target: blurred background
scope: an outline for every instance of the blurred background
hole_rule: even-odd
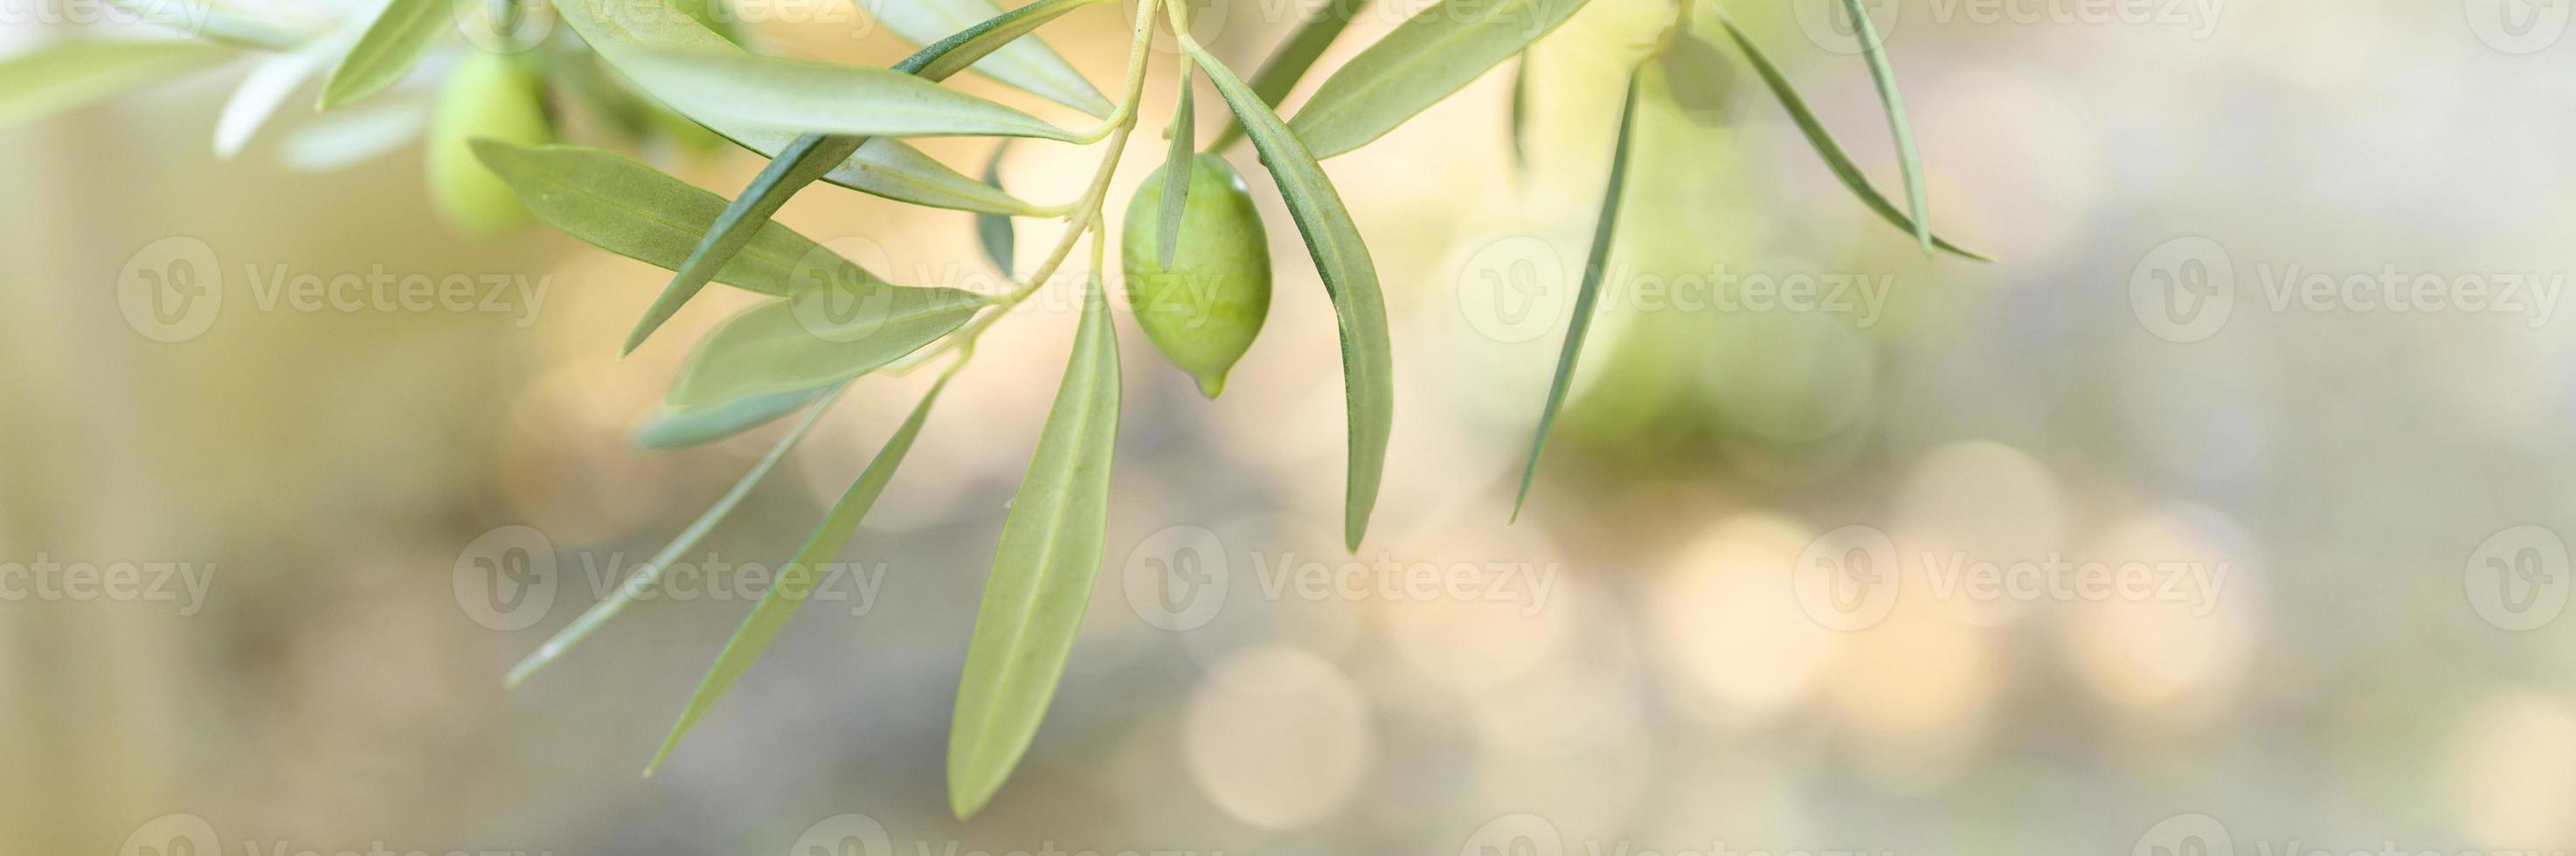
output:
[[[1876,2],[1923,153],[1935,230],[2001,261],[1928,258],[1838,184],[1715,25],[1650,70],[1621,232],[1579,381],[1520,522],[1505,523],[1602,192],[1623,75],[1671,12],[1664,0],[1595,0],[1532,52],[1527,162],[1507,145],[1508,65],[1329,170],[1367,237],[1390,304],[1399,398],[1384,498],[1357,554],[1339,548],[1344,413],[1330,306],[1283,207],[1247,149],[1231,153],[1262,204],[1279,281],[1268,327],[1219,400],[1205,401],[1121,317],[1125,394],[1107,548],[1080,646],[1029,757],[987,810],[963,823],[948,813],[942,751],[983,577],[1071,341],[1073,279],[990,334],[821,594],[652,779],[637,775],[763,581],[746,566],[783,563],[927,384],[929,372],[865,379],[660,589],[512,691],[501,676],[692,521],[776,441],[785,425],[680,453],[632,444],[694,337],[752,295],[715,288],[630,359],[616,345],[666,276],[541,227],[469,240],[433,216],[412,134],[461,42],[361,119],[321,122],[295,103],[229,160],[205,143],[244,62],[0,133],[0,437],[0,853],[171,855],[182,840],[250,852],[851,853],[1112,852],[1591,854],[2553,852],[2576,845],[2576,620],[2566,620],[2576,336],[2556,303],[2576,255],[2566,241],[2576,60],[2566,1]],[[1870,76],[1829,0],[1728,4],[1883,190],[1902,187]],[[968,217],[817,186],[780,217],[900,283],[993,288]],[[774,6],[757,33],[782,53],[883,65],[910,48],[845,5]],[[298,307],[277,283],[376,272],[511,283],[473,306]],[[215,274],[221,307],[194,333],[136,320],[119,287],[180,256]],[[1280,0],[1219,0],[1197,36],[1248,71],[1303,11]],[[1124,67],[1122,13],[1104,6],[1073,14],[1045,35],[1106,89]],[[1000,174],[1020,197],[1071,199],[1097,150],[1018,144]],[[729,196],[758,169],[751,155],[660,149],[655,164]],[[1422,3],[1393,1],[1362,14],[1320,66],[1343,61]],[[12,4],[0,51],[60,37],[50,4]],[[503,588],[484,560],[496,542],[530,549],[533,586]],[[1114,205],[1164,156],[1142,132],[1118,171]],[[972,174],[991,140],[929,140],[923,149]],[[1157,132],[1173,98],[1163,44],[1142,127]],[[1058,122],[1078,117],[980,79],[958,82]],[[1034,265],[1057,224],[1022,219],[1020,266]]]

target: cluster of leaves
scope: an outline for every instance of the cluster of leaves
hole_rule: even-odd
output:
[[[1247,81],[1191,38],[1181,1],[1137,3],[1126,78],[1113,101],[1033,34],[1049,22],[1106,0],[1042,0],[1005,12],[985,0],[884,0],[870,4],[880,23],[924,47],[888,69],[798,60],[754,52],[709,9],[654,0],[551,0],[572,35],[541,45],[549,80],[594,90],[609,82],[629,94],[615,105],[670,113],[770,160],[738,195],[721,197],[612,151],[520,138],[458,140],[534,216],[589,243],[675,272],[624,344],[632,351],[712,281],[773,297],[722,322],[696,345],[640,443],[662,449],[702,444],[804,411],[765,458],[633,577],[526,658],[507,677],[516,685],[654,587],[659,570],[690,549],[775,467],[856,378],[949,360],[943,373],[836,503],[717,657],[651,763],[657,767],[773,639],[894,476],[944,390],[991,324],[1050,280],[1086,235],[1092,261],[1073,351],[998,543],[957,696],[949,749],[950,801],[961,818],[987,803],[1030,745],[1065,667],[1101,559],[1120,394],[1116,340],[1101,283],[1107,186],[1138,117],[1151,39],[1166,28],[1184,51],[1165,167],[1131,203],[1126,264],[1189,278],[1194,258],[1251,259],[1252,272],[1198,285],[1232,294],[1231,337],[1213,367],[1193,364],[1185,330],[1159,329],[1140,305],[1137,322],[1209,391],[1257,330],[1268,300],[1268,255],[1194,253],[1210,242],[1262,242],[1257,215],[1204,197],[1244,192],[1230,169],[1195,144],[1194,75],[1203,75],[1232,115],[1207,151],[1249,140],[1286,204],[1336,311],[1347,396],[1346,544],[1357,549],[1375,504],[1394,409],[1387,322],[1369,250],[1318,160],[1359,149],[1528,48],[1581,7],[1583,0],[1445,0],[1411,17],[1325,79],[1291,119],[1274,111],[1365,2],[1325,0]],[[273,52],[243,87],[274,106],[300,78],[257,83],[282,62],[303,68],[333,63],[319,106],[350,104],[402,81],[449,32],[448,0],[389,0],[372,16],[326,33],[299,32],[224,15],[198,19],[199,41],[68,41],[0,62],[0,119],[25,119],[213,62],[243,47]],[[1581,353],[1624,197],[1643,74],[1676,39],[1697,39],[1688,21],[1702,3],[1838,177],[1870,208],[1932,250],[1983,259],[1929,231],[1919,167],[1886,57],[1856,0],[1847,0],[1895,136],[1907,190],[1905,210],[1874,189],[1771,62],[1713,0],[1679,0],[1674,17],[1630,75],[1590,254],[1512,513],[1519,514]],[[987,255],[1008,273],[1014,258],[1013,217],[1062,217],[1068,224],[1043,261],[998,294],[892,284],[770,218],[795,193],[819,181],[906,203],[973,212]],[[921,136],[987,136],[1107,145],[1083,195],[1061,206],[1027,203],[997,186],[998,149],[982,180],[967,177],[902,142]],[[1073,131],[939,82],[967,68],[1100,121]],[[1513,146],[1520,148],[1527,59],[1513,93]],[[1250,226],[1210,227],[1217,216],[1251,217]]]

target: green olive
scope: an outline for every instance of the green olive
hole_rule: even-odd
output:
[[[544,109],[542,76],[515,56],[469,50],[445,85],[435,111],[426,146],[427,177],[433,202],[443,218],[458,231],[475,235],[495,234],[525,222],[530,216],[510,187],[477,159],[468,141],[481,137],[522,145],[544,145],[554,138]]]
[[[1138,326],[1167,359],[1193,377],[1203,395],[1213,399],[1221,392],[1229,370],[1251,346],[1267,316],[1272,288],[1267,241],[1261,218],[1241,176],[1217,155],[1199,154],[1191,160],[1190,183],[1170,267],[1160,264],[1160,222],[1165,170],[1159,169],[1136,190],[1126,212],[1121,245],[1125,290]]]

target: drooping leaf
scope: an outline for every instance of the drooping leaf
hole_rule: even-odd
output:
[[[232,45],[284,52],[307,42],[319,34],[308,28],[259,18],[208,0],[107,0],[110,4],[142,20],[179,33]]]
[[[1250,79],[1249,86],[1266,105],[1276,108],[1364,5],[1367,0],[1323,0],[1274,51]],[[1220,152],[1242,137],[1241,125],[1229,120],[1208,147],[1210,152]]]
[[[1632,70],[1625,94],[1601,208],[1555,372],[1539,420],[1512,513],[1514,521],[1527,498],[1549,434],[1572,385],[1576,367],[1598,300],[1600,287],[1615,236],[1617,220],[1629,168],[1641,71]]]
[[[1928,221],[1926,193],[1918,154],[1903,107],[1894,73],[1880,37],[1860,0],[1844,0],[1845,9],[1852,19],[1855,32],[1888,118],[1907,193],[1914,232],[1925,255],[1931,255],[1933,248]]]
[[[1867,178],[1790,84],[1780,70],[1722,9],[1713,16],[1722,23],[1730,38],[1791,117],[1811,146],[1846,187],[1866,205],[1883,218],[1910,234],[1917,232],[1917,220],[1909,217],[1869,183]],[[1992,258],[1980,252],[1962,247],[1934,233],[1931,237],[1933,247],[1973,260],[1991,262]]]
[[[1183,64],[1179,74],[1180,95],[1174,115],[1168,129],[1169,143],[1163,174],[1166,178],[1159,203],[1157,246],[1160,266],[1169,269],[1178,240],[1180,226],[1190,184],[1190,163],[1194,155],[1194,97],[1189,64]]]
[[[1316,158],[1327,158],[1360,148],[1467,85],[1487,70],[1517,54],[1562,23],[1583,5],[1583,0],[1443,0],[1413,16],[1340,68],[1291,119],[1288,125]]]
[[[1070,141],[1074,135],[1016,109],[892,69],[806,61],[749,54],[736,50],[721,52],[647,50],[627,57],[619,67],[648,92],[684,113],[722,123],[786,131],[857,136],[1017,136]]]
[[[702,288],[716,269],[747,240],[754,226],[769,219],[795,192],[816,180],[835,174],[844,160],[863,150],[867,139],[806,134],[780,145],[771,162],[731,204],[629,335],[621,350],[629,353]],[[658,48],[722,51],[710,46],[720,38],[682,16],[620,13],[629,3],[608,0],[554,0],[575,29],[621,69]],[[1041,0],[983,22],[927,46],[896,64],[892,70],[938,81],[1068,11],[1100,0]],[[709,121],[709,126],[730,134],[723,125]],[[770,134],[768,129],[749,128],[753,133]]]
[[[1107,117],[1115,107],[1084,77],[1042,40],[1030,39],[1009,44],[972,63],[976,71],[1006,84],[1097,117]],[[951,34],[1004,14],[991,0],[862,0],[872,17],[898,35],[917,44],[930,45]]]
[[[1238,77],[1193,42],[1183,46],[1208,76],[1243,125],[1286,200],[1335,305],[1343,357],[1349,425],[1349,468],[1347,477],[1345,531],[1346,546],[1355,551],[1367,527],[1381,481],[1392,423],[1393,391],[1387,321],[1375,270],[1367,249],[1338,194],[1314,158],[1283,122]]]
[[[979,246],[989,262],[1007,279],[1012,275],[1016,249],[1015,228],[1011,217],[1003,214],[977,214],[975,221]],[[995,148],[984,169],[983,181],[998,190],[1000,186],[999,170],[1010,141],[1004,138]]]
[[[1030,745],[1059,682],[1086,609],[1103,551],[1111,468],[1120,399],[1118,353],[1105,299],[1095,275],[1086,290],[1079,331],[1061,384],[1028,469],[1012,501],[980,607],[962,676],[946,758],[952,810],[962,819],[989,802]]]
[[[305,47],[269,56],[259,61],[236,88],[218,114],[214,134],[213,149],[218,159],[230,159],[238,153],[286,100],[318,69],[326,56],[317,47],[327,40],[317,40]]]
[[[572,623],[548,639],[507,673],[504,686],[513,688],[584,639],[626,607],[654,589],[665,569],[691,550],[746,497],[828,411],[846,385],[835,386],[813,406],[806,417],[797,424],[721,498],[605,598],[589,608]]]
[[[755,608],[723,647],[644,773],[649,776],[667,758],[678,742],[752,665],[824,576],[824,565],[833,562],[882,492],[909,451],[947,378],[943,376],[925,395],[864,470],[830,510],[796,555],[780,568]]]
[[[568,145],[525,147],[488,140],[474,142],[476,156],[513,188],[528,209],[553,227],[606,250],[669,270],[680,265],[725,207],[725,199],[626,157],[598,149]],[[820,280],[881,285],[882,280],[782,224],[765,221],[744,248],[720,269],[714,280],[765,294],[784,296]]]
[[[682,367],[667,396],[665,404],[678,410],[708,406],[748,397],[806,389],[855,377],[908,354],[960,327],[983,303],[983,297],[957,289],[904,287],[876,283],[817,282],[798,285],[793,296],[756,305],[719,324],[700,341]]]
[[[720,440],[772,421],[796,410],[831,390],[829,386],[822,388],[749,396],[709,406],[685,409],[664,408],[637,431],[634,442],[637,447],[648,449],[674,449],[691,447]]]
[[[388,0],[328,77],[316,108],[323,110],[334,109],[376,93],[403,79],[429,52],[440,37],[454,29],[450,0]]]
[[[882,139],[861,146],[823,175],[823,181],[912,204],[981,212],[1039,213],[1038,207],[1002,194],[949,168],[897,139]],[[598,57],[613,67],[649,49],[692,50],[726,50],[724,37],[682,14],[656,14],[653,0],[555,0],[555,6],[566,22],[590,44]],[[774,159],[798,138],[794,133],[693,116],[689,117],[741,146]],[[1104,0],[1044,0],[1013,12],[1015,23],[1028,26],[1044,22],[1068,9]],[[969,44],[951,48],[970,52],[978,45],[993,43],[1007,30],[986,30]]]
[[[0,59],[0,127],[32,122],[109,97],[133,88],[212,65],[237,53],[233,48],[201,42],[152,39],[78,39],[51,43]]]
[[[1531,52],[1525,49],[1517,59],[1509,103],[1508,136],[1514,167],[1518,173],[1525,176],[1528,168],[1527,135],[1531,74]]]

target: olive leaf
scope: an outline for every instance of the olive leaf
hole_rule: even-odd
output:
[[[317,103],[317,109],[330,110],[376,93],[402,80],[430,51],[441,36],[454,29],[449,0],[389,0],[381,6],[360,37],[331,72]]]
[[[1304,145],[1238,77],[1196,43],[1184,41],[1183,47],[1214,84],[1250,137],[1286,201],[1335,305],[1343,356],[1349,428],[1345,526],[1345,546],[1355,551],[1365,532],[1379,490],[1392,423],[1393,391],[1387,321],[1375,270],[1363,240],[1334,187]]]
[[[1010,216],[999,214],[979,214],[974,218],[979,246],[989,262],[1006,278],[1012,275],[1016,249],[1014,224]],[[995,148],[988,160],[983,173],[983,182],[999,190],[1000,185],[999,169],[1009,146],[1009,139],[1005,138]]]
[[[1458,91],[1486,71],[1517,54],[1562,23],[1583,5],[1583,0],[1444,0],[1414,15],[1351,60],[1325,81],[1288,124],[1316,158],[1327,158],[1356,149],[1376,139],[1432,105]]]
[[[234,48],[200,42],[154,39],[82,39],[51,43],[0,59],[0,126],[37,121],[167,77],[209,66],[237,54]]]
[[[1915,144],[1902,104],[1895,75],[1881,39],[1860,0],[1844,0],[1845,9],[1852,19],[1854,29],[1889,122],[1905,185],[1915,234],[1925,255],[1931,255],[1933,248],[1928,221],[1926,193],[1922,170]]]
[[[927,391],[915,408],[831,509],[795,556],[779,569],[758,604],[723,647],[644,772],[648,777],[667,758],[680,739],[752,665],[810,593],[822,574],[820,568],[835,559],[899,468],[948,378],[944,376]]]
[[[604,623],[654,589],[665,569],[691,550],[748,495],[753,488],[784,459],[790,450],[816,425],[847,385],[834,385],[778,443],[707,510],[604,599],[596,603],[511,668],[505,678],[505,687],[514,687],[597,630]]]
[[[1013,136],[1072,141],[1075,135],[1013,108],[898,70],[760,56],[735,50],[719,52],[650,49],[628,56],[619,68],[651,94],[685,113],[723,123],[787,131],[854,136]]]
[[[875,195],[913,204],[982,212],[1026,214],[1042,211],[1035,205],[1009,197],[951,169],[897,139],[883,139],[853,148],[821,180]],[[556,10],[610,67],[616,67],[649,49],[728,50],[724,37],[685,15],[652,12],[659,0],[554,0]],[[775,157],[797,138],[794,133],[690,116],[719,135],[764,156]],[[1099,0],[1044,0],[1023,9],[1026,19],[1051,20],[1051,15]]]
[[[902,287],[868,281],[850,282],[832,281],[798,286],[791,297],[760,303],[720,323],[701,340],[684,363],[665,400],[675,410],[708,406],[748,397],[806,389],[858,376],[906,355],[958,328],[983,305],[983,297],[957,289]]]
[[[320,66],[326,56],[328,39],[318,39],[296,49],[263,58],[248,72],[218,113],[214,129],[213,150],[217,158],[227,160],[236,156],[275,112]]]
[[[1910,218],[1870,184],[1866,176],[1851,159],[1776,66],[1729,15],[1719,8],[1714,15],[1775,97],[1781,103],[1812,147],[1847,188],[1866,205],[1889,222],[1910,233],[1916,233],[1919,218]],[[1972,260],[1992,262],[1991,256],[1958,245],[1934,233],[1930,240],[1934,247]]]
[[[975,62],[973,68],[985,76],[1096,117],[1106,117],[1114,111],[1113,105],[1082,75],[1040,39],[1010,43]],[[955,32],[1004,13],[991,0],[862,0],[872,17],[898,35],[917,44],[931,44]]]
[[[1630,72],[1614,144],[1613,155],[1596,226],[1554,375],[1539,420],[1511,516],[1515,521],[1529,494],[1546,441],[1573,382],[1575,370],[1598,300],[1601,283],[1616,230],[1616,225],[1630,163],[1642,69]]]
[[[951,806],[960,819],[977,812],[998,790],[1031,743],[1060,680],[1088,603],[1103,551],[1111,470],[1120,399],[1118,350],[1097,272],[1087,283],[1083,313],[1065,373],[1027,471],[1011,503],[977,617],[952,720],[947,762]]]
[[[209,0],[106,0],[109,4],[142,20],[179,33],[232,45],[284,52],[309,41],[319,34],[302,27],[263,19],[221,6]]]
[[[805,134],[784,145],[740,196],[736,197],[623,343],[622,352],[630,352],[702,288],[716,269],[748,240],[752,227],[769,219],[796,191],[830,174],[841,161],[862,150],[867,138]],[[921,49],[895,65],[893,71],[914,74],[936,82],[1064,13],[1099,0],[1041,0],[983,22]],[[582,7],[592,26],[610,38],[655,26],[650,15],[637,22],[595,17],[593,5],[607,0],[556,0],[558,7]],[[663,27],[659,37],[674,42],[715,38],[711,32]],[[628,46],[617,49],[631,56],[642,53]]]
[[[748,396],[708,406],[679,409],[665,407],[637,431],[634,442],[637,447],[647,449],[674,449],[691,447],[723,439],[777,419],[813,401],[834,387],[827,387]]]
[[[1276,108],[1364,5],[1367,0],[1324,0],[1275,50],[1250,79],[1249,85],[1265,105]],[[1229,120],[1208,147],[1208,151],[1221,151],[1242,137],[1241,125]]]
[[[1531,75],[1531,51],[1524,49],[1516,63],[1508,110],[1508,140],[1515,170],[1522,176],[1526,176],[1528,166],[1527,149],[1527,128]]]
[[[599,149],[568,145],[524,147],[491,140],[473,142],[476,156],[515,191],[523,204],[540,219],[574,237],[617,254],[667,269],[678,267],[726,205],[723,198],[626,157]],[[713,279],[756,292],[777,296],[791,295],[801,276],[834,282],[882,284],[878,278],[783,225],[764,222],[742,252],[727,261]]]
[[[1171,265],[1191,181],[1189,166],[1195,152],[1193,90],[1190,66],[1186,63],[1180,67],[1178,104],[1168,129],[1169,144],[1163,173],[1165,177],[1159,203],[1157,246],[1159,266],[1168,269]]]

